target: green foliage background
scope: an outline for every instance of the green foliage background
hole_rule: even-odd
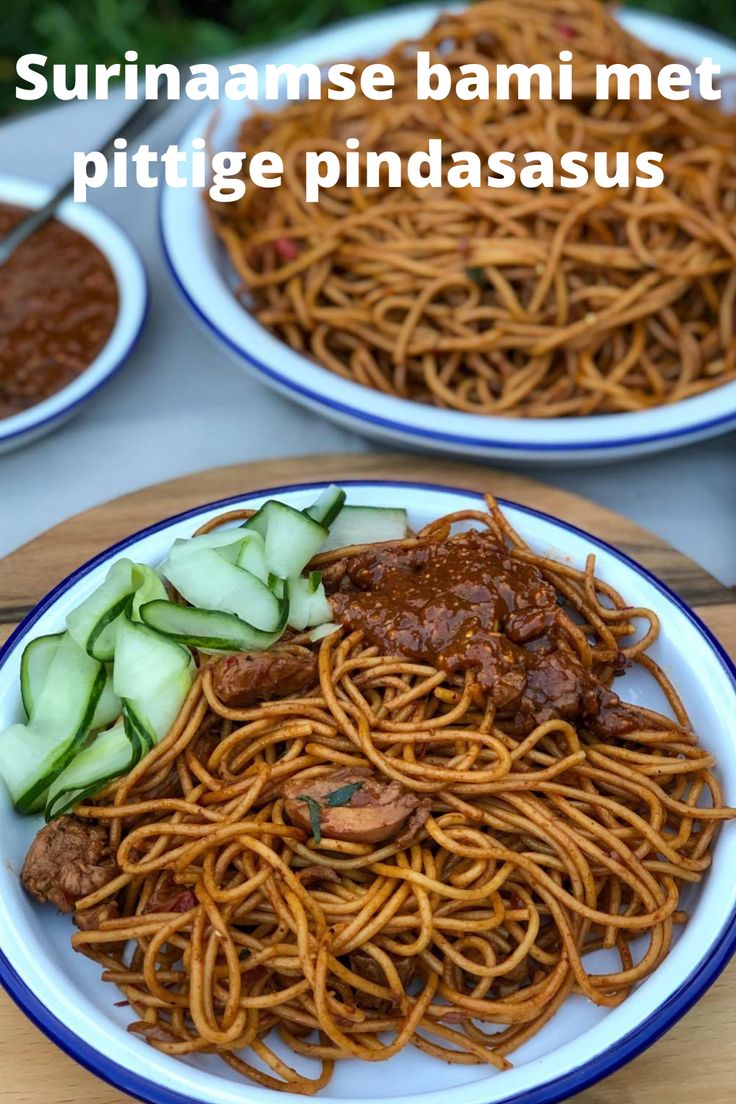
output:
[[[2,0],[0,7],[0,114],[21,108],[14,96],[15,59],[26,52],[46,53],[51,61],[66,63],[109,63],[120,60],[125,49],[136,48],[143,62],[191,60],[216,56],[280,37],[300,33],[335,20],[417,0]],[[631,6],[645,8],[710,26],[736,40],[736,0],[628,0]]]

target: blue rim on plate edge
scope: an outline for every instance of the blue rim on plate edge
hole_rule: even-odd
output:
[[[598,450],[616,450],[684,437],[688,438],[718,427],[736,426],[736,412],[677,429],[631,437],[617,441],[596,440],[572,443],[518,442],[479,438],[407,425],[370,413],[364,409],[336,401],[301,384],[262,362],[248,349],[237,342],[216,325],[193,298],[183,283],[170,255],[163,223],[163,205],[166,197],[163,191],[159,199],[158,214],[158,229],[160,243],[167,267],[180,294],[200,323],[232,352],[244,360],[256,372],[286,390],[301,396],[318,408],[327,408],[352,419],[398,433],[409,438],[422,438],[432,441],[446,442],[451,445],[466,445],[477,449],[551,454],[558,453],[594,452]],[[544,426],[544,419],[539,419],[540,426]],[[183,133],[189,133],[190,125]]]
[[[612,1074],[654,1043],[694,1005],[724,970],[736,950],[736,907],[704,961],[700,962],[672,995],[641,1025],[582,1066],[533,1089],[517,1092],[500,1100],[495,1104],[555,1104]],[[56,1017],[22,980],[0,948],[0,984],[29,1019],[63,1051],[96,1076],[148,1104],[202,1104],[201,1098],[183,1095],[120,1065],[88,1044]],[[54,587],[19,624],[0,650],[0,668],[23,636],[58,597],[96,567],[139,540],[209,510],[234,505],[252,498],[328,486],[330,481],[321,480],[255,490],[206,503],[163,519],[120,540],[79,567]],[[501,497],[499,504],[562,527],[604,550],[634,571],[680,609],[710,646],[736,689],[736,667],[718,640],[693,610],[671,589],[646,568],[605,541],[576,526],[544,512]],[[393,480],[350,479],[340,481],[345,487],[402,487],[483,498],[479,491],[428,482]]]

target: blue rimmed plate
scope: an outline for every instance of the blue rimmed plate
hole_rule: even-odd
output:
[[[379,1100],[383,1104],[445,1104],[450,1094],[455,1104],[549,1104],[586,1087],[631,1059],[670,1027],[713,982],[736,949],[736,827],[727,823],[719,833],[710,870],[700,886],[686,888],[684,903],[692,915],[665,962],[617,1009],[598,1008],[579,997],[570,998],[543,1030],[513,1056],[514,1069],[501,1074],[483,1067],[448,1066],[410,1048],[388,1062],[367,1067],[356,1061],[339,1063],[333,1081],[320,1095],[345,1104]],[[17,875],[38,822],[16,816],[5,793],[0,791],[0,981],[30,1018],[74,1058],[121,1089],[155,1104],[243,1104],[269,1104],[302,1098],[249,1085],[211,1055],[181,1061],[159,1053],[125,1030],[131,1011],[114,1006],[118,991],[100,981],[98,966],[70,949],[71,920],[34,904],[23,892]],[[701,621],[656,578],[612,547],[559,520],[512,503],[502,503],[510,520],[534,548],[582,566],[591,549],[598,557],[598,572],[635,604],[655,609],[663,629],[651,652],[680,691],[704,746],[715,754],[727,801],[736,804],[736,669]],[[0,652],[0,730],[21,716],[18,668],[23,647],[32,637],[62,629],[66,614],[100,583],[113,559],[124,554],[155,565],[176,537],[188,536],[203,521],[226,508],[258,505],[274,495],[300,508],[311,502],[324,484],[274,488],[203,506],[163,521],[127,538],[74,572],[34,608]],[[352,503],[407,507],[414,527],[452,510],[480,507],[480,495],[457,489],[414,483],[351,481],[345,484]],[[663,710],[662,695],[643,671],[631,671],[618,688],[626,699]],[[606,957],[600,952],[594,968],[606,970]]]
[[[113,328],[105,345],[92,362],[69,384],[46,399],[16,414],[0,419],[0,453],[19,447],[50,431],[75,414],[124,364],[138,340],[145,320],[148,300],[147,279],[143,262],[129,238],[109,217],[92,207],[67,200],[60,207],[56,215],[59,220],[89,239],[105,256],[112,270],[118,289],[118,311]],[[50,198],[53,189],[40,183],[3,174],[0,178],[0,202],[31,208],[39,207]]]
[[[187,304],[208,332],[247,370],[288,397],[357,432],[400,445],[453,454],[556,462],[606,462],[675,447],[736,428],[736,381],[708,393],[671,405],[633,413],[542,419],[484,416],[443,409],[383,394],[342,378],[288,347],[255,320],[232,293],[237,280],[213,233],[201,194],[192,189],[164,189],[161,194],[160,223],[162,243],[172,275]],[[431,25],[441,8],[433,5],[384,12],[332,28],[269,53],[268,62],[299,64],[378,56],[399,40],[419,36]],[[707,54],[722,63],[724,73],[736,71],[736,47],[717,36],[674,20],[644,12],[619,11],[619,19],[634,34],[674,56],[698,63]],[[189,148],[192,139],[206,136],[211,149],[237,149],[235,138],[246,110],[242,103],[225,101],[197,116],[180,140],[180,148]]]

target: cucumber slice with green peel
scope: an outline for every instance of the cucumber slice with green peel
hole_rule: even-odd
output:
[[[237,566],[248,571],[270,587],[270,573],[266,562],[265,549],[265,543],[261,535],[254,530],[239,530],[246,533],[247,537],[238,547],[238,553],[235,562]]]
[[[40,798],[78,750],[89,732],[107,677],[106,668],[80,648],[68,633],[63,633],[48,668],[43,686],[33,705],[32,721],[29,725],[15,724],[0,735],[0,772],[19,811],[30,812],[36,807]]]
[[[404,509],[357,506],[344,506],[330,527],[329,534],[320,551],[325,552],[353,545],[366,544],[405,539],[408,533],[407,513]]]
[[[139,623],[125,619],[119,629],[113,673],[113,683],[116,694],[122,699],[137,701],[147,701],[164,692],[169,682],[185,671],[193,672],[194,666],[192,658],[186,648],[152,630],[145,622]]]
[[[21,694],[27,717],[32,719],[36,702],[48,676],[51,663],[57,652],[63,633],[36,638],[26,646],[21,661]],[[108,671],[104,687],[100,695],[90,727],[91,731],[108,726],[121,715],[121,702],[113,690],[111,675]]]
[[[286,580],[272,573],[270,573],[267,581],[269,588],[279,599],[283,599],[286,591]]]
[[[48,670],[43,687],[34,704],[32,725],[40,733],[68,736],[72,739],[83,739],[89,730],[107,679],[107,672],[102,664],[88,655],[73,639],[69,633],[64,633]]]
[[[63,633],[38,637],[27,644],[22,654],[20,670],[20,682],[22,699],[27,718],[31,719],[35,704],[45,683],[52,662],[57,652]]]
[[[158,632],[181,644],[209,653],[225,653],[266,650],[280,638],[288,622],[288,600],[281,603],[280,623],[273,632],[266,632],[247,623],[235,615],[215,610],[208,610],[182,606],[171,602],[156,601],[143,606],[141,612],[145,623]]]
[[[301,632],[308,627],[318,625],[332,619],[332,610],[326,596],[319,572],[313,572],[307,577],[298,577],[289,579],[287,585],[289,601],[289,626]]]
[[[134,564],[134,581],[138,584],[133,596],[131,612],[131,620],[140,621],[140,607],[147,602],[159,599],[167,599],[168,595],[164,584],[158,573],[147,565],[141,564]]]
[[[194,663],[189,652],[179,644],[154,631],[144,623],[135,623],[126,619],[119,627],[113,676],[115,689],[122,699],[124,724],[129,740],[145,754],[166,735],[177,715],[195,677]]]
[[[215,549],[202,549],[181,558],[173,554],[161,566],[161,571],[183,597],[195,607],[235,614],[247,623],[267,632],[274,632],[280,621],[281,611],[279,600],[264,582],[250,572],[227,561]]]
[[[105,684],[99,698],[90,727],[92,731],[107,727],[120,717],[122,709],[121,699],[114,693],[112,672],[107,671]]]
[[[223,557],[231,562],[236,562],[240,547],[244,540],[244,533],[241,525],[217,528],[207,533],[201,534],[188,538],[178,538],[174,541],[168,557],[184,556],[206,549],[217,549]]]
[[[325,489],[314,503],[302,512],[324,527],[329,528],[345,504],[346,492],[337,485],[333,484]]]
[[[0,772],[18,812],[28,814],[37,810],[52,781],[61,773],[73,756],[75,748],[73,739],[50,739],[48,735],[34,730],[31,726],[16,724],[7,729],[0,738]]]
[[[136,754],[136,761],[146,756],[154,748],[154,738],[152,734],[138,715],[129,701],[123,701],[122,708],[122,722],[128,739]]]
[[[126,730],[130,740],[140,748],[140,754],[145,755],[165,737],[174,723],[193,681],[193,673],[186,669],[170,679],[162,692],[152,698],[134,700],[123,700],[123,716]]]
[[[98,734],[90,745],[84,748],[53,782],[49,788],[45,809],[45,816],[47,821],[59,816],[73,808],[85,798],[99,791],[108,783],[131,769],[138,757],[137,750],[131,742],[121,721],[112,728]]]
[[[133,594],[139,585],[135,575],[135,566],[129,559],[123,558],[112,565],[104,582],[67,617],[67,628],[77,643],[96,659],[107,662],[113,659],[116,633],[120,617],[130,609]]]
[[[276,500],[268,500],[254,516],[244,523],[244,528],[255,529],[264,538],[266,563],[273,574],[285,579],[300,575],[305,566],[322,546],[328,534],[327,529],[304,513]]]

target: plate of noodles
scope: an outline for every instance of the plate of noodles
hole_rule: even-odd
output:
[[[181,140],[182,148],[205,133],[212,150],[276,150],[285,162],[284,185],[264,191],[251,185],[237,202],[215,202],[190,189],[163,190],[160,213],[162,241],[173,276],[194,314],[242,366],[289,397],[367,436],[444,452],[526,459],[603,461],[665,449],[724,431],[736,423],[736,118],[726,82],[723,104],[665,100],[651,100],[591,105],[588,71],[597,60],[662,67],[665,53],[694,64],[711,55],[726,74],[736,72],[736,47],[702,30],[649,13],[615,10],[594,0],[573,0],[552,13],[546,0],[489,0],[449,14],[434,6],[380,13],[270,52],[269,64],[385,58],[398,76],[394,97],[385,102],[317,99],[252,111],[242,102],[226,101],[195,119]],[[557,159],[571,147],[597,153],[663,151],[666,184],[650,189],[588,185],[581,188],[462,188],[364,187],[332,187],[315,203],[305,202],[298,164],[306,150],[334,150],[343,158],[347,139],[358,139],[360,151],[391,150],[404,159],[440,135],[444,152],[510,150],[519,161],[527,150],[545,150]],[[581,97],[569,103],[447,99],[417,104],[412,79],[415,49],[429,50],[455,73],[459,63],[557,62],[560,50],[573,50]]]
[[[78,569],[38,603],[0,653],[0,980],[27,1015],[71,1056],[119,1088],[153,1104],[261,1102],[314,1094],[334,1100],[480,1104],[544,1104],[579,1091],[634,1057],[674,1023],[719,975],[736,947],[736,668],[702,622],[656,578],[611,546],[547,514],[471,492],[428,484],[358,481],[273,488],[193,509],[133,534]]]

